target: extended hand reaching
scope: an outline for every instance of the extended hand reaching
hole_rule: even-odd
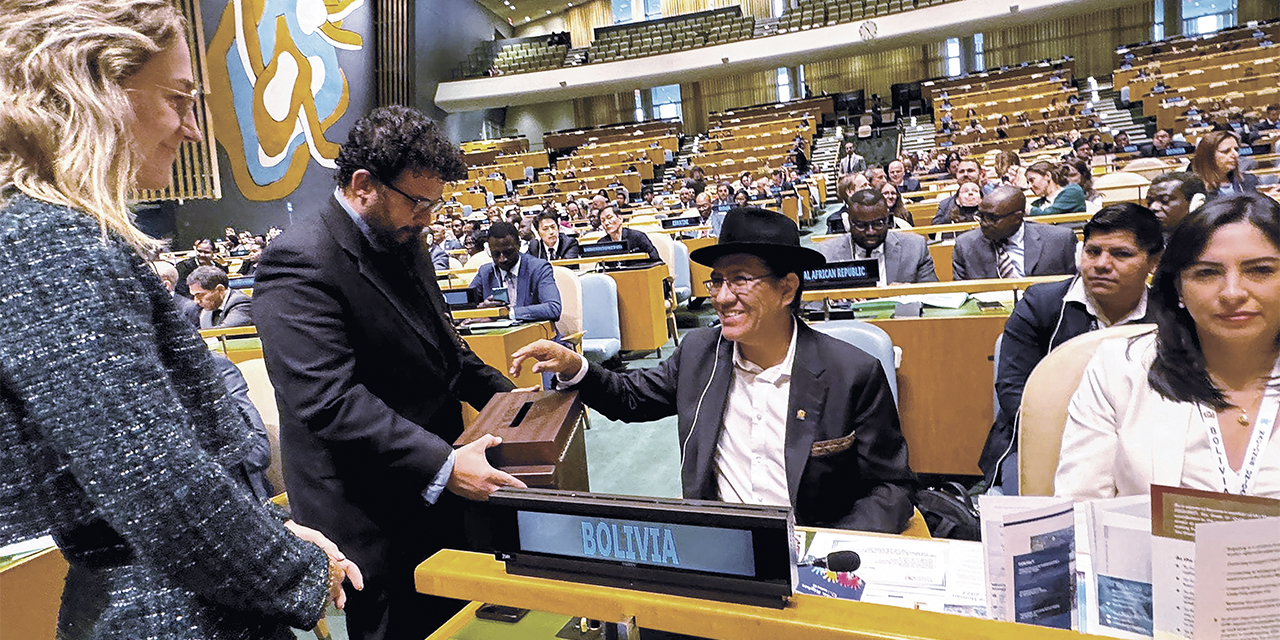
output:
[[[329,559],[329,571],[330,575],[329,592],[330,598],[340,610],[345,606],[346,597],[342,587],[343,581],[349,579],[356,590],[362,590],[364,585],[361,571],[355,563],[345,557],[334,543],[320,532],[298,524],[290,519],[284,523],[285,527],[301,539],[317,545],[325,552]]]
[[[542,339],[528,345],[515,352],[512,356],[512,365],[510,371],[512,377],[518,376],[523,362],[530,357],[534,359],[533,371],[537,373],[550,372],[562,375],[566,378],[572,378],[577,375],[581,366],[581,360],[577,353],[551,340]]]

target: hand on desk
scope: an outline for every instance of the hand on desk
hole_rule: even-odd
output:
[[[502,438],[491,435],[486,435],[456,450],[453,471],[446,485],[450,491],[462,497],[473,500],[484,501],[495,491],[504,486],[528,488],[523,482],[507,473],[494,468],[488,462],[484,452],[490,447],[501,444]]]
[[[363,580],[362,575],[357,565],[343,555],[336,545],[320,532],[298,524],[290,519],[284,523],[285,527],[298,537],[319,546],[328,557],[330,574],[329,593],[330,598],[340,610],[344,607],[346,599],[342,586],[344,580],[349,579],[356,590],[363,590]]]
[[[572,378],[577,375],[581,367],[581,360],[577,353],[551,340],[542,339],[528,345],[515,352],[512,356],[510,375],[515,378],[520,375],[521,367],[525,359],[532,358],[536,361],[532,369],[535,373],[551,372],[561,375],[565,378]]]

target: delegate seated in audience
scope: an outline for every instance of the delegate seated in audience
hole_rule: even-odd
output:
[[[827,234],[833,234],[846,233],[845,219],[848,211],[848,199],[855,192],[870,187],[863,173],[841,174],[836,186],[836,196],[842,204],[841,208],[828,216],[827,221]]]
[[[1280,104],[1271,104],[1266,107],[1264,118],[1258,121],[1257,128],[1260,131],[1264,131],[1280,129]]]
[[[700,219],[699,226],[707,226],[711,228],[682,234],[683,238],[690,239],[712,237],[718,237],[725,214],[715,211],[709,191],[705,191],[695,196],[695,206]]]
[[[262,249],[262,244],[252,240],[241,243],[241,247],[246,249],[247,253],[243,256],[242,262],[237,270],[237,275],[246,276],[255,275],[261,257]]]
[[[1152,139],[1152,143],[1139,146],[1139,156],[1144,157],[1162,157],[1170,155],[1182,155],[1193,151],[1191,145],[1182,141],[1173,140],[1173,129],[1164,128],[1156,131]]]
[[[1070,171],[1066,165],[1056,165],[1047,161],[1039,161],[1027,168],[1025,174],[1031,190],[1038,198],[1032,202],[1029,212],[1030,216],[1086,212],[1086,201],[1084,191],[1079,185],[1071,183],[1069,177]]]
[[[1272,436],[1280,411],[1280,205],[1269,198],[1247,195],[1217,199],[1194,211],[1176,227],[1155,274],[1152,297],[1159,305],[1156,330],[1136,337],[1106,341],[1099,346],[1069,404],[1055,479],[1055,494],[1079,500],[1147,494],[1151,483],[1212,491],[1280,498],[1280,439]]]
[[[195,269],[201,266],[214,266],[226,271],[226,267],[214,261],[215,249],[213,242],[208,239],[203,239],[196,242],[194,249],[197,255],[181,260],[175,264],[178,274],[177,294],[188,298],[192,297],[187,284],[187,278]]]
[[[716,197],[712,201],[712,207],[718,209],[723,208],[726,210],[734,207],[734,195],[732,185],[727,182],[721,182],[716,185]]]
[[[555,281],[551,264],[546,260],[521,252],[517,228],[506,222],[500,222],[490,226],[487,242],[493,262],[481,264],[469,287],[479,292],[484,301],[481,306],[510,305],[510,318],[517,320],[540,321],[544,320],[557,321],[561,314],[561,298]],[[494,299],[494,289],[506,287],[506,302]]]
[[[1062,158],[1064,163],[1072,163],[1075,161],[1083,161],[1088,165],[1092,162],[1093,156],[1093,146],[1088,139],[1081,137],[1072,142],[1072,150]]]
[[[1069,183],[1080,187],[1086,202],[1086,211],[1091,204],[1100,210],[1104,196],[1093,187],[1093,174],[1087,162],[1080,160],[1074,160],[1063,163],[1067,179]]]
[[[201,307],[192,300],[183,296],[175,295],[175,291],[178,280],[178,273],[173,264],[165,261],[155,261],[151,263],[152,268],[170,294],[181,316],[189,322],[193,329],[199,329]]]
[[[871,189],[880,190],[888,181],[886,173],[884,169],[878,166],[874,166],[863,172],[869,183]]]
[[[195,269],[187,278],[187,283],[193,299],[202,309],[200,316],[200,329],[239,327],[253,325],[251,299],[240,291],[229,288],[229,280],[226,272],[215,266],[202,266]]]
[[[903,283],[936,282],[937,278],[925,238],[917,234],[892,231],[893,217],[881,193],[870,187],[852,194],[847,201],[848,233],[837,238],[818,243],[816,247],[830,263],[858,259],[876,259],[879,263],[879,285]]]
[[[449,269],[450,265],[449,256],[445,248],[445,243],[446,233],[444,225],[438,223],[430,225],[430,245],[429,254],[433,267],[437,272]]]
[[[1258,178],[1242,171],[1239,166],[1239,140],[1235,134],[1229,131],[1214,130],[1208,133],[1200,139],[1189,167],[1205,183],[1206,201],[1213,201],[1219,197],[1241,195],[1257,192]]]
[[[985,172],[977,161],[973,159],[961,159],[956,162],[955,175],[958,184],[971,183],[975,184],[982,188],[986,179]],[[946,224],[961,221],[957,219],[954,211],[957,206],[956,201],[956,196],[952,195],[942,201],[939,205],[936,213],[931,222],[934,225]],[[984,196],[990,189],[983,189]],[[948,156],[948,163],[952,158]]]
[[[900,193],[908,193],[915,192],[920,190],[920,184],[919,180],[907,174],[905,164],[899,160],[894,160],[889,163],[887,173],[888,182],[892,183]]]
[[[577,239],[567,234],[562,233],[555,213],[544,211],[535,217],[537,235],[527,243],[526,253],[537,258],[549,261],[568,259],[575,259],[581,257],[581,250]]]
[[[1026,202],[1022,191],[1014,187],[1001,186],[985,197],[979,205],[979,228],[965,232],[956,238],[953,254],[953,276],[954,280],[997,278],[1016,278],[1032,276],[1076,273],[1075,254],[1076,237],[1072,229],[1024,221]]]
[[[1203,182],[1194,173],[1180,172],[1172,172],[1158,176],[1152,180],[1147,192],[1146,203],[1161,222],[1166,242],[1174,229],[1190,212],[1203,204],[1205,191]]]
[[[644,253],[648,255],[648,260],[642,261],[619,262],[615,264],[640,264],[661,262],[661,258],[657,250],[649,239],[646,234],[635,229],[624,227],[622,219],[613,207],[606,207],[600,217],[601,225],[606,234],[600,241],[624,242],[626,246],[626,253]]]
[[[1028,187],[1025,176],[1018,153],[1011,150],[1000,150],[994,158],[994,168],[996,176],[1000,184],[1013,186],[1024,189]]]
[[[981,203],[983,196],[981,191],[977,184],[970,182],[960,184],[955,194],[955,205],[952,210],[950,223],[970,222],[978,220],[978,208]]]
[[[897,220],[903,222],[907,226],[914,226],[914,220],[912,215],[906,207],[900,192],[896,186],[888,181],[879,191],[885,199],[890,213]]]
[[[1015,460],[1017,437],[1014,425],[1026,381],[1032,370],[1052,349],[1078,335],[1101,328],[1131,323],[1155,322],[1154,304],[1148,300],[1147,278],[1155,268],[1164,245],[1160,222],[1151,211],[1133,203],[1116,203],[1103,208],[1085,224],[1079,276],[1068,280],[1034,285],[1027,289],[1005,324],[995,384],[999,410],[979,460],[979,466],[992,485],[1000,483],[1000,472],[1013,473],[1014,464],[1001,464],[1002,459]],[[1004,483],[1012,488],[1012,475],[1005,475]]]
[[[692,330],[683,339],[673,355],[656,367],[615,374],[553,342],[543,339],[514,353],[513,374],[527,358],[535,361],[535,371],[556,373],[561,384],[577,390],[585,404],[616,420],[645,421],[676,415],[682,452],[681,476],[684,498],[792,507],[799,525],[898,533],[904,530],[913,512],[911,501],[915,481],[888,381],[879,361],[854,346],[816,331],[797,318],[804,272],[826,263],[819,252],[800,246],[799,229],[785,215],[748,207],[728,214],[717,244],[695,250],[690,259],[713,269],[707,286],[721,326]]]

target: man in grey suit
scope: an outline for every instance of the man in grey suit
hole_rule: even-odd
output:
[[[916,234],[891,231],[892,218],[882,194],[877,190],[868,188],[853,193],[848,200],[848,233],[838,238],[815,244],[815,248],[822,253],[829,263],[857,259],[878,259],[880,264],[880,284],[927,282],[937,282],[932,258],[927,248],[924,237]]]
[[[846,141],[844,145],[844,154],[838,162],[838,168],[841,175],[865,171],[867,167],[865,158],[856,152],[854,143],[851,141]]]
[[[211,266],[202,266],[195,269],[187,278],[187,284],[194,300],[202,309],[200,316],[200,329],[236,327],[253,325],[251,310],[251,299],[244,294],[230,288],[227,273],[218,268]]]
[[[1076,237],[1071,229],[1038,223],[1024,220],[1026,202],[1022,190],[1009,186],[1001,186],[983,198],[978,210],[980,227],[962,234],[956,238],[953,254],[953,280],[1007,278],[1076,273],[1075,253]]]

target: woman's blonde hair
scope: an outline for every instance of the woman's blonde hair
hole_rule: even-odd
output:
[[[105,235],[109,232],[119,236],[143,253],[156,250],[160,244],[135,226],[127,198],[138,168],[129,128],[133,110],[121,83],[140,70],[152,57],[185,38],[185,19],[170,0],[0,0],[0,107],[0,185],[11,184],[28,196],[86,211],[99,221]]]

